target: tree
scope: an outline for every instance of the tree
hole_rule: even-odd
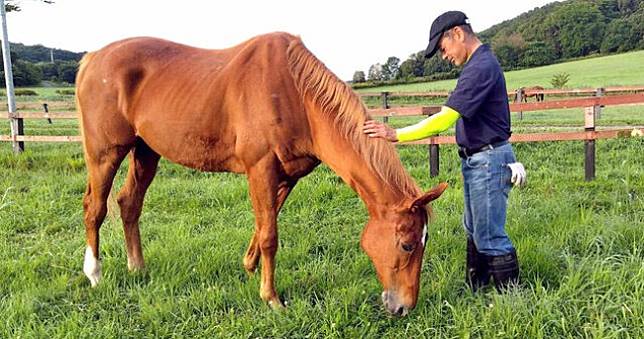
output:
[[[567,72],[564,72],[560,73],[554,74],[550,82],[554,89],[555,88],[564,88],[568,82],[570,78],[570,74],[566,73]]]
[[[71,84],[75,83],[76,74],[78,69],[78,63],[74,61],[65,61],[57,64],[58,72],[58,81],[66,82]]]
[[[15,86],[33,86],[37,85],[41,82],[42,78],[42,71],[37,67],[33,64],[25,61],[18,60],[12,63],[13,82]],[[0,77],[4,79],[4,66],[0,73]],[[3,88],[5,85],[4,80],[1,84]]]
[[[433,57],[425,60],[423,67],[423,75],[428,76],[438,73],[446,73],[452,71],[453,67],[449,62],[442,59],[439,55],[437,52]]]
[[[550,33],[558,39],[562,57],[569,58],[582,56],[599,51],[600,46],[604,31],[605,25],[604,17],[593,2],[570,2],[557,9],[547,20],[547,24],[550,28]]]
[[[639,49],[644,49],[644,6],[638,13],[632,15],[630,19],[633,26],[634,35],[638,38],[635,39],[638,41],[636,48]]]
[[[40,68],[42,72],[44,81],[45,80],[58,81],[58,69],[56,63],[46,62],[41,62],[36,64],[36,66]]]
[[[368,80],[371,81],[379,81],[383,80],[382,73],[382,65],[378,63],[374,64],[375,65],[370,66],[368,73]]]
[[[519,60],[519,65],[522,67],[533,67],[551,64],[551,63],[555,61],[555,52],[553,48],[549,45],[542,41],[535,41],[527,44],[525,49]]]
[[[407,78],[418,77],[423,76],[424,72],[424,64],[425,58],[423,52],[418,52],[418,53],[410,55],[408,59],[403,62],[400,66],[400,78]]]
[[[355,83],[362,83],[366,81],[365,73],[362,71],[355,71],[352,80]]]
[[[604,53],[619,52],[628,51],[636,48],[638,41],[637,31],[630,20],[623,19],[619,19],[611,22],[608,26],[603,40],[601,44],[601,52]]]
[[[399,78],[400,74],[400,66],[399,68],[400,59],[392,56],[388,58],[386,63],[382,66],[382,79],[385,80],[391,80]]]
[[[5,2],[5,11],[8,12],[16,12],[21,11],[20,5],[16,4],[17,3],[21,1],[13,0],[8,0],[6,1]],[[50,4],[54,3],[54,1],[48,0],[37,0],[42,2],[48,4]]]
[[[519,64],[519,59],[525,48],[526,44],[521,34],[516,32],[508,35],[502,35],[494,40],[492,47],[501,65],[507,70],[516,68]]]
[[[638,8],[638,4],[636,0],[617,0],[617,6],[619,11],[622,15],[627,14],[629,14],[635,12]]]
[[[519,63],[519,58],[522,51],[510,45],[501,45],[493,48],[495,54],[504,70],[509,70],[513,69],[517,67]]]

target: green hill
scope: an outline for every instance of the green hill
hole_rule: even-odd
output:
[[[617,86],[624,85],[644,85],[644,51],[636,51],[626,53],[601,57],[596,57],[528,69],[505,72],[508,91],[525,86],[540,85],[544,87],[551,87],[550,82],[554,74],[563,73],[571,74],[567,87],[571,88]],[[456,79],[422,83],[406,84],[368,88],[357,90],[361,92],[396,91],[405,91],[414,92],[418,91],[449,90],[455,87]]]
[[[505,71],[548,65],[591,55],[606,55],[644,49],[644,0],[569,0],[561,2],[554,2],[527,12],[477,33],[483,42],[489,43]],[[372,65],[366,75],[358,70],[354,75],[355,87],[363,87],[384,82],[393,83],[403,83],[429,81],[454,78],[458,77],[458,69],[443,60],[437,55],[429,59],[424,59],[424,51],[419,51],[399,64],[399,59],[391,56],[385,63]],[[366,77],[367,83],[359,83]]]
[[[84,52],[78,53],[65,50],[52,48],[41,45],[36,45],[30,46],[19,43],[11,43],[10,47],[14,85],[18,87],[31,86],[39,86],[43,80],[56,83],[74,83],[79,60],[83,57]],[[0,77],[4,79],[4,66],[0,64]],[[2,80],[0,87],[4,87],[5,83]],[[53,56],[54,62],[50,62]]]
[[[78,53],[60,49],[47,47],[42,45],[25,45],[21,43],[10,43],[10,50],[17,60],[29,61],[33,63],[42,62],[50,62],[53,53],[53,59],[56,61],[79,61],[84,54],[84,52]]]

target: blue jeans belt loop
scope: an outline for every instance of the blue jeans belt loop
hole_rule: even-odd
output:
[[[493,149],[508,144],[508,140],[506,140],[498,142],[484,145],[478,148],[473,148],[459,147],[458,152],[459,156],[463,159],[465,159],[472,156],[477,153]]]

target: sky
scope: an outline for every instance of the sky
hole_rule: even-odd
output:
[[[343,80],[351,80],[355,71],[367,72],[369,67],[377,62],[383,64],[393,55],[402,61],[427,46],[430,26],[435,17],[448,10],[462,10],[469,18],[474,30],[478,32],[528,11],[555,1],[549,0],[495,1],[455,0],[441,2],[428,0],[324,0],[320,1],[292,0],[234,0],[218,1],[196,0],[57,0],[50,5],[34,0],[19,0],[14,2],[22,7],[22,11],[6,13],[9,41],[29,45],[39,44],[49,47],[79,52],[96,50],[116,40],[136,36],[153,36],[203,48],[219,49],[236,45],[256,35],[276,31],[284,31],[300,36],[308,48],[332,71]]]

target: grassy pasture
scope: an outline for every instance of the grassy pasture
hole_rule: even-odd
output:
[[[0,337],[90,337],[168,337],[172,336],[231,337],[375,337],[422,336],[459,337],[463,336],[540,337],[641,337],[644,333],[644,248],[644,180],[641,154],[644,138],[598,141],[598,179],[589,183],[583,181],[583,146],[581,142],[518,144],[514,147],[529,171],[529,187],[511,193],[508,228],[520,255],[524,287],[505,296],[491,291],[474,295],[467,292],[463,283],[464,235],[459,223],[462,203],[458,160],[452,147],[443,147],[440,178],[428,178],[425,147],[417,146],[400,147],[402,161],[423,188],[444,180],[452,186],[434,205],[437,220],[430,226],[430,239],[421,278],[422,286],[417,308],[405,319],[394,319],[384,313],[379,300],[380,287],[368,258],[359,248],[359,237],[367,215],[360,199],[324,165],[299,183],[280,214],[280,249],[278,253],[277,286],[290,307],[283,313],[273,313],[258,299],[259,276],[246,276],[240,261],[252,232],[253,217],[248,199],[245,178],[236,175],[199,173],[164,161],[147,197],[141,225],[148,271],[137,274],[127,273],[123,237],[117,210],[113,209],[102,229],[101,247],[105,280],[94,290],[81,272],[84,243],[81,202],[86,180],[80,146],[73,144],[31,144],[26,153],[15,157],[6,143],[0,150],[0,267]],[[115,183],[120,187],[126,170],[124,164]]]
[[[507,228],[518,250],[523,278],[522,288],[502,296],[491,290],[474,295],[468,292],[463,281],[465,242],[460,222],[462,207],[460,165],[454,146],[441,146],[439,178],[428,177],[427,149],[422,146],[399,146],[402,163],[424,189],[446,180],[451,186],[433,205],[436,215],[424,261],[418,307],[402,320],[385,314],[379,296],[381,289],[370,261],[359,247],[359,238],[367,216],[365,207],[355,193],[324,165],[300,181],[287,201],[280,216],[280,249],[277,256],[276,285],[289,307],[285,312],[273,312],[259,299],[259,274],[248,276],[240,263],[254,226],[245,177],[229,174],[197,172],[162,160],[157,176],[148,192],[140,225],[147,271],[134,274],[127,273],[122,227],[114,201],[101,231],[103,282],[93,290],[81,270],[85,245],[81,203],[86,176],[80,144],[27,143],[26,153],[13,156],[10,143],[0,143],[0,337],[155,337],[372,337],[637,338],[644,337],[644,269],[644,138],[597,140],[597,180],[590,182],[583,181],[583,141],[515,144],[516,155],[528,170],[529,186],[511,193]],[[583,122],[581,109],[524,113],[524,120],[512,122],[515,134],[537,130],[579,129]],[[642,106],[605,107],[599,126],[644,125]],[[76,120],[35,121],[27,120],[24,127],[27,135],[78,135]],[[639,84],[618,81],[621,73],[602,71],[607,82],[590,86]],[[128,162],[123,163],[115,181],[116,190],[123,184]],[[395,126],[411,123],[418,118],[391,119]],[[40,100],[69,102],[69,98],[57,99],[45,92]],[[10,134],[7,123],[0,125],[0,134]]]
[[[512,91],[518,88],[539,85],[546,88],[552,88],[550,81],[555,74],[564,72],[570,74],[570,79],[567,85],[568,88],[592,88],[614,86],[637,85],[644,85],[644,50],[608,56],[590,58],[516,71],[505,72],[506,81],[508,90]],[[399,91],[404,92],[445,91],[455,88],[456,79],[426,83],[410,84],[361,89],[357,92]]]

